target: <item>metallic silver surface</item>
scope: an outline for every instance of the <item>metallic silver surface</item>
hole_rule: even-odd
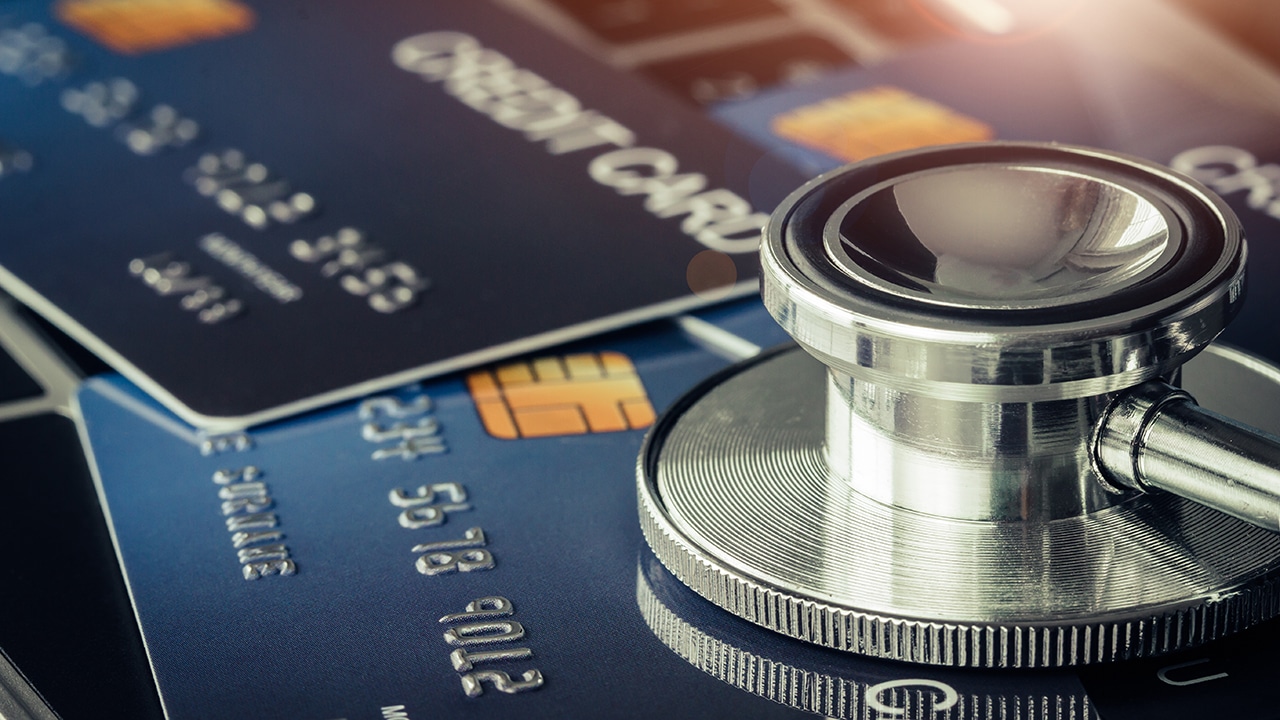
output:
[[[443,633],[443,637],[449,644],[457,646],[482,645],[518,640],[524,637],[525,631],[521,623],[507,620],[494,620],[474,622],[453,627]]]
[[[827,221],[823,236],[827,255],[837,267],[871,287],[911,300],[962,308],[1026,309],[1071,305],[1107,297],[1118,286],[1144,281],[1169,264],[1181,249],[1181,236],[1170,234],[1170,222],[1152,202],[1131,189],[1059,168],[987,163],[934,168],[879,182],[843,203]]]
[[[678,578],[712,601],[754,623],[820,645],[896,660],[966,667],[1057,667],[1158,655],[1218,638],[1280,614],[1280,525],[1280,442],[1199,409],[1186,393],[1165,383],[1210,377],[1230,380],[1201,394],[1206,407],[1240,401],[1233,388],[1253,388],[1244,405],[1280,406],[1280,372],[1258,360],[1208,346],[1240,309],[1246,250],[1238,219],[1202,186],[1144,161],[1079,148],[1031,143],[994,143],[930,148],[871,159],[823,175],[792,194],[772,217],[761,248],[764,305],[807,354],[793,350],[742,363],[686,396],[649,434],[638,473],[643,530],[654,552]]]
[[[450,661],[456,672],[471,671],[477,663],[527,659],[533,656],[532,650],[522,647],[482,651],[468,651],[463,648],[456,649],[450,653]]]
[[[1094,472],[1088,436],[1112,400],[1114,394],[1028,403],[959,401],[906,392],[829,370],[826,393],[826,459],[831,471],[860,493],[882,503],[929,514],[969,520],[1013,520],[1044,521],[1096,511],[1122,501],[1130,494],[1110,487]]]
[[[963,692],[937,680],[906,677],[885,682],[873,674],[862,678],[855,672],[832,671],[832,666],[810,667],[791,656],[782,659],[718,636],[711,627],[701,628],[681,617],[675,609],[664,604],[640,568],[637,572],[636,600],[643,618],[656,637],[680,657],[698,669],[726,683],[775,702],[831,718],[865,720],[892,717],[908,720],[959,720],[997,718],[1008,720],[1087,720],[1097,717],[1082,687],[1079,693],[1043,694],[1000,692]],[[1021,688],[1016,684],[1004,688]]]
[[[1272,531],[1280,531],[1280,437],[1261,432],[1199,406],[1188,392],[1157,382],[1149,382],[1123,395],[1104,416],[1096,437],[1097,461],[1102,473],[1118,484],[1140,490],[1166,490]]]
[[[827,459],[831,469],[862,494],[896,507],[957,519],[1045,521],[1093,512],[1123,501],[1135,483],[1107,483],[1097,473],[1089,437],[1119,392],[1146,379],[1167,376],[1213,338],[1238,309],[1245,249],[1238,222],[1201,188],[1142,161],[1075,148],[1036,144],[994,144],[914,151],[842,168],[795,192],[773,217],[762,251],[766,305],[803,347],[831,367],[827,399]]]
[[[847,166],[811,180],[783,202],[767,227],[761,249],[763,300],[772,315],[804,348],[839,373],[906,392],[969,402],[1033,402],[1104,395],[1167,374],[1217,336],[1238,310],[1244,281],[1244,244],[1238,220],[1220,200],[1191,180],[1142,160],[1074,147],[1026,143],[988,143],[909,151]],[[1018,239],[1028,250],[998,254],[983,232],[1001,235],[1032,233]],[[1006,192],[1024,174],[1066,196],[1065,201],[1039,192]],[[974,191],[964,177],[995,177],[1006,191]],[[916,191],[956,177],[958,188],[941,194]],[[951,247],[966,243],[974,246],[963,255]],[[964,230],[947,237],[951,225]]]
[[[1280,613],[1275,571],[1280,564],[1280,536],[1170,494],[1137,495],[1094,512],[1041,522],[974,521],[926,514],[872,500],[829,469],[824,451],[827,368],[794,349],[743,365],[691,395],[652,431],[639,462],[641,525],[652,549],[676,577],[713,602],[761,626],[821,645],[896,660],[968,667],[1054,667],[1151,656],[1213,640]],[[1213,347],[1185,366],[1185,380],[1207,408],[1229,407],[1253,423],[1280,406],[1280,372],[1255,359]],[[1233,384],[1251,389],[1245,399],[1230,395]],[[1217,378],[1233,378],[1224,392],[1214,392]]]

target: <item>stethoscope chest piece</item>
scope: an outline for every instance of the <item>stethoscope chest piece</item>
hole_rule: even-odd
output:
[[[1205,410],[1217,409],[1275,433],[1280,425],[1280,370],[1241,352],[1209,345],[1240,308],[1246,250],[1237,220],[1221,202],[1195,183],[1144,161],[1066,146],[1008,143],[933,148],[879,158],[824,174],[797,191],[777,209],[762,242],[764,305],[798,343],[743,362],[702,383],[666,413],[647,438],[638,467],[641,526],[655,554],[675,576],[714,603],[761,626],[820,645],[896,660],[966,667],[1052,667],[1151,656],[1212,640],[1280,614],[1275,569],[1280,562],[1280,441]]]

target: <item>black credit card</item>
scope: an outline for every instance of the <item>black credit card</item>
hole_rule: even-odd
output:
[[[0,47],[0,285],[98,354],[188,422],[222,430],[251,425],[328,403],[754,290],[756,238],[770,208],[802,177],[667,92],[576,50],[508,10],[485,3],[252,3],[240,0],[165,4],[7,3]],[[162,13],[188,5],[184,11],[140,25],[129,13]]]

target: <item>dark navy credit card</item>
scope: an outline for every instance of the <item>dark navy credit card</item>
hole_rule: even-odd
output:
[[[91,349],[188,422],[205,427],[243,427],[344,398],[686,309],[754,289],[758,232],[774,203],[803,178],[666,91],[571,47],[510,10],[488,3],[284,3],[214,0],[143,3],[67,0],[57,3],[7,2],[0,11],[0,202],[4,219],[0,285]]]
[[[1057,142],[1089,146],[1137,155],[1168,165],[1178,152],[1214,138],[1263,138],[1272,133],[1278,108],[1255,88],[1243,90],[1254,83],[1273,93],[1280,91],[1275,79],[1248,74],[1222,78],[1216,88],[1191,69],[1191,61],[1165,57],[1154,63],[1141,48],[1092,43],[1066,33],[1018,43],[941,42],[903,54],[871,67],[835,69],[805,84],[773,88],[744,99],[716,105],[713,116],[812,175],[873,156],[926,145],[995,140]]]
[[[120,377],[91,378],[79,396],[79,413],[166,715],[171,718],[309,718],[462,717],[477,713],[553,718],[590,716],[607,696],[619,703],[608,715],[686,714],[691,700],[738,715],[786,717],[783,711],[687,669],[647,628],[636,606],[636,561],[643,542],[635,523],[633,466],[643,428],[692,381],[726,364],[666,325],[429,384],[414,386],[244,433],[207,436],[181,422]],[[680,691],[652,694],[654,686]]]

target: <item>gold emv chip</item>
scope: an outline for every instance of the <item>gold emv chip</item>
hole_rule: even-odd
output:
[[[648,427],[655,421],[655,412],[633,364],[629,358],[617,351],[541,358],[474,372],[467,377],[467,385],[485,429],[492,436],[505,439],[560,436],[622,431]]]
[[[129,55],[168,49],[244,32],[252,28],[255,21],[255,14],[249,7],[235,0],[62,0],[54,7],[58,18],[68,25],[88,35],[116,52]]]
[[[878,86],[853,92],[783,113],[772,119],[771,128],[777,135],[850,162],[899,151],[935,145],[990,140],[996,136],[991,126],[933,101],[892,86]]]

